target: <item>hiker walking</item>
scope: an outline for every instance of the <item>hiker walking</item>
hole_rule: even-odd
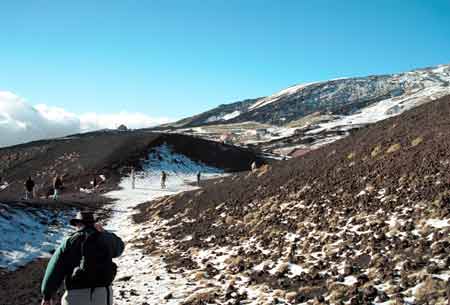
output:
[[[201,173],[199,170],[197,173],[197,184],[199,187],[201,178]]]
[[[61,192],[63,185],[62,178],[58,175],[54,177],[53,184],[53,190],[54,188],[53,196],[53,200],[58,200],[59,196],[60,191]]]
[[[35,182],[32,180],[31,176],[29,176],[25,183],[25,200],[28,200],[33,198],[33,190],[35,186]]]
[[[97,175],[94,175],[93,177],[92,186],[93,184],[93,189],[97,188],[98,184],[97,177]]]
[[[164,171],[162,171],[161,174],[161,188],[164,189],[166,188],[167,173]]]
[[[133,167],[131,170],[131,183],[132,189],[135,189],[135,171]]]
[[[66,290],[61,300],[62,305],[113,305],[113,292],[111,286],[117,272],[117,267],[112,259],[118,257],[123,253],[124,247],[123,241],[115,234],[104,230],[101,225],[96,223],[93,213],[89,212],[79,212],[74,219],[70,220],[71,225],[76,227],[77,231],[68,237],[57,249],[48,263],[42,283],[41,290],[43,297],[41,305],[52,305],[52,299],[55,295],[59,287],[64,280]]]

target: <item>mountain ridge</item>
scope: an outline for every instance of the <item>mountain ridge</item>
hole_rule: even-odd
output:
[[[374,75],[343,78],[293,85],[266,97],[248,99],[219,106],[191,117],[186,118],[165,126],[180,128],[194,127],[214,123],[241,123],[247,121],[272,124],[280,126],[315,112],[331,112],[335,114],[348,114],[385,99],[407,95],[431,87],[441,87],[450,94],[448,87],[450,83],[450,64],[415,69],[407,72],[389,74]],[[234,116],[228,117],[226,116],[234,113]]]

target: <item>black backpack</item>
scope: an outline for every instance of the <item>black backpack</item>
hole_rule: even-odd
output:
[[[112,255],[109,247],[105,244],[101,238],[102,232],[96,231],[92,233],[84,233],[84,239],[81,243],[81,258],[80,265],[74,269],[70,281],[73,287],[84,288],[107,287],[112,283],[117,273],[117,265],[112,260]]]

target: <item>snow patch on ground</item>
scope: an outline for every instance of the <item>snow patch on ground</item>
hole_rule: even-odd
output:
[[[3,182],[5,183],[0,184],[0,191],[1,191],[7,188],[9,185],[7,182]]]
[[[75,213],[74,211],[54,211],[41,208],[39,209],[25,206],[12,206],[0,203],[0,268],[5,268],[12,271],[40,257],[49,257],[51,251],[55,249],[55,244],[59,244],[65,236],[71,232],[71,228],[68,224],[69,220]]]
[[[241,113],[241,112],[237,110],[232,112],[221,116],[212,116],[207,119],[206,120],[207,124],[208,123],[219,121],[225,121],[230,120],[234,118],[239,116]]]
[[[249,110],[251,110],[259,108],[267,105],[277,101],[284,96],[291,95],[296,93],[302,89],[310,85],[320,83],[318,82],[312,82],[310,83],[300,84],[292,86],[286,89],[280,91],[268,97],[262,99],[258,101],[251,106],[250,105]]]
[[[428,219],[426,222],[426,224],[435,228],[439,228],[438,229],[449,227],[450,225],[449,221],[450,219]]]
[[[240,115],[242,113],[239,111],[234,111],[234,112],[227,114],[222,117],[223,120],[230,120]]]

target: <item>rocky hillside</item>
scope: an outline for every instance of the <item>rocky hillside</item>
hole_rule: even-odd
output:
[[[338,79],[293,86],[267,97],[221,106],[196,116],[159,128],[213,140],[231,142],[237,145],[257,147],[258,150],[271,154],[287,156],[296,156],[343,138],[347,136],[357,129],[400,114],[415,107],[450,94],[450,65],[442,65],[436,67],[421,69],[398,74]]]
[[[230,171],[246,170],[256,158],[254,153],[245,149],[182,135],[157,133],[141,130],[124,132],[114,131],[102,131],[49,140],[38,141],[0,149],[0,199],[5,201],[16,200],[23,192],[23,183],[30,174],[36,182],[39,196],[44,196],[51,187],[51,181],[56,174],[62,175],[67,190],[77,192],[82,188],[90,187],[90,182],[95,175],[107,178],[104,185],[108,186],[105,190],[115,187],[118,180],[130,164],[138,167],[142,160],[146,158],[150,149],[165,143],[174,148],[176,152],[183,154],[195,160]]]
[[[250,107],[260,99],[257,98],[255,99],[249,99],[228,104],[223,104],[213,109],[194,116],[183,119],[174,123],[166,124],[159,127],[162,128],[179,128],[195,126],[217,123],[217,122],[230,120],[240,115],[240,113],[246,112],[248,109]]]
[[[450,65],[443,65],[436,67],[420,69],[404,73],[351,78],[347,78],[296,85],[280,91],[270,96],[224,105],[190,118],[185,119],[171,125],[178,128],[204,125],[214,123],[239,123],[251,121],[281,126],[318,112],[323,114],[344,115],[351,114],[363,108],[381,101],[394,98],[406,100],[410,98],[422,98],[431,94],[445,95],[450,93]],[[401,105],[389,111],[399,112]]]
[[[134,219],[154,228],[145,239],[137,241],[149,253],[158,250],[164,257],[173,272],[181,273],[200,289],[187,299],[183,304],[448,304],[446,292],[450,275],[450,96],[418,107],[401,115],[360,129],[353,135],[300,157],[270,166],[264,166],[253,172],[232,175],[209,184],[202,189],[143,204]]]

